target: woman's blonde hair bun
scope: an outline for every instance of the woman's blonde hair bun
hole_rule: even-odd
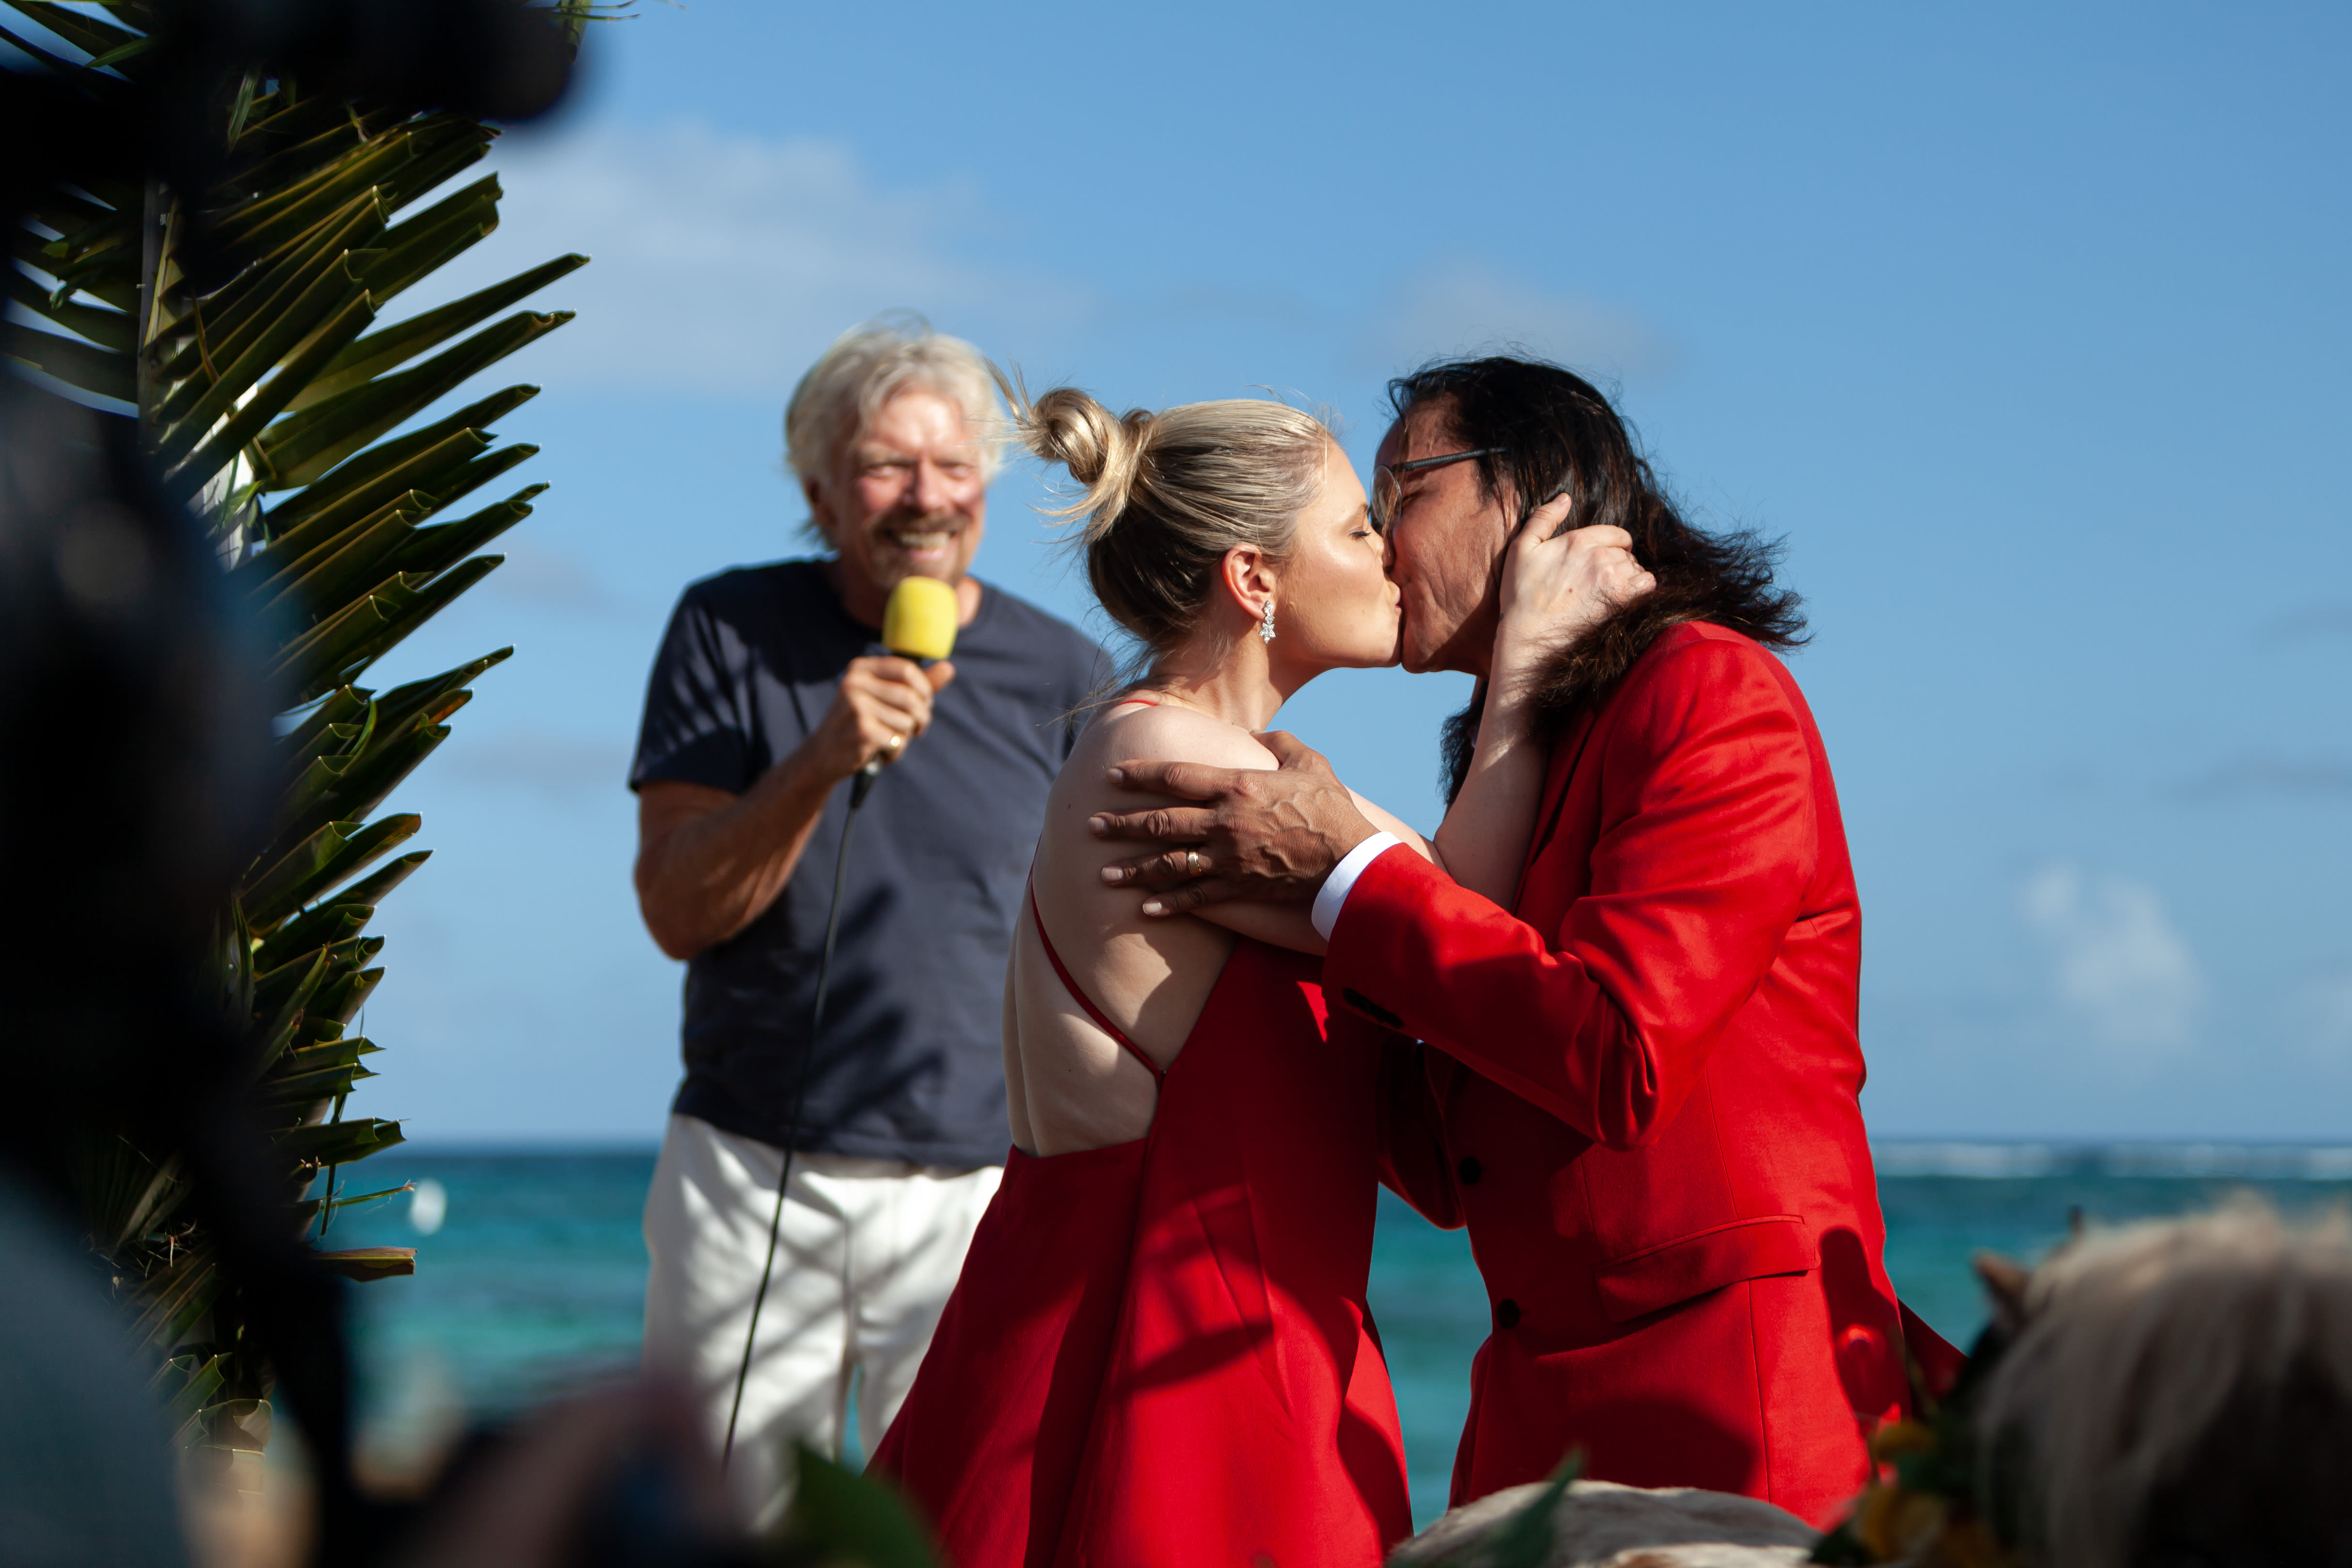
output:
[[[997,371],[996,380],[1013,411],[1015,440],[1035,456],[1065,466],[1084,493],[1049,516],[1083,519],[1090,584],[1106,610],[1155,655],[1168,652],[1198,624],[1226,550],[1247,545],[1278,559],[1288,554],[1297,517],[1321,489],[1331,436],[1327,424],[1304,411],[1273,401],[1229,400],[1177,405],[1156,413],[1138,409],[1118,417],[1084,390],[1060,386],[1032,399],[1019,379]]]

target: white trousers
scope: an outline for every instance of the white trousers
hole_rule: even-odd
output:
[[[974,1230],[1002,1177],[1001,1166],[961,1170],[803,1152],[794,1156],[772,1270],[760,1314],[728,1472],[731,1490],[749,1520],[772,1524],[787,1501],[786,1448],[794,1438],[838,1458],[854,1388],[860,1445],[870,1453],[905,1399],[957,1278]],[[644,1343],[646,1364],[688,1388],[702,1412],[715,1452],[724,1441],[768,1245],[783,1151],[761,1141],[724,1133],[696,1118],[673,1114],[653,1179],[643,1224],[650,1261]]]

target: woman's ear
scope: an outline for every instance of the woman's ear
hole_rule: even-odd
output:
[[[1223,584],[1227,599],[1253,621],[1260,617],[1265,601],[1277,595],[1278,575],[1269,559],[1257,547],[1243,546],[1227,550],[1223,562]]]

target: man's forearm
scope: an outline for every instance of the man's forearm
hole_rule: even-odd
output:
[[[770,907],[792,876],[836,779],[815,765],[810,743],[782,759],[734,801],[678,823],[642,852],[635,879],[644,916],[659,946],[672,957],[688,958],[738,934]]]

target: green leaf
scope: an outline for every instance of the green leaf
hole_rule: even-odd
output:
[[[405,489],[388,497],[373,510],[346,521],[324,518],[266,549],[242,565],[233,581],[249,601],[269,604],[282,596],[287,588],[319,570],[358,541],[391,525],[405,526],[429,515],[436,504],[432,497],[420,491]],[[300,624],[288,629],[289,638],[301,636],[320,619],[331,619],[350,604],[348,595],[341,604],[309,606],[312,612],[299,617]],[[388,570],[377,573],[370,584],[390,575]]]
[[[307,977],[315,955],[305,954],[258,976],[254,984],[254,1010],[258,1017],[281,1007]],[[363,937],[324,951],[330,976],[364,965],[382,950],[383,937]]]
[[[784,1538],[817,1563],[857,1564],[861,1568],[940,1568],[923,1527],[899,1496],[875,1476],[856,1474],[801,1444],[794,1444],[793,1456],[797,1479],[793,1502],[783,1531]]]
[[[520,276],[370,335],[351,345],[289,408],[297,410],[352,389],[461,333],[587,263],[588,257],[575,254],[560,257]]]
[[[153,1353],[164,1352],[180,1342],[210,1308],[218,1291],[218,1276],[212,1246],[205,1241],[180,1251],[174,1262],[142,1283],[142,1308],[131,1327],[133,1343]]]
[[[488,176],[385,231],[379,258],[370,265],[369,282],[380,299],[392,298],[496,230],[499,220],[497,205],[499,191],[497,176]]]
[[[310,955],[309,967],[280,999],[272,986],[274,1014],[258,1035],[255,1071],[266,1073],[290,1045],[299,1027],[308,1004],[335,970],[335,955],[323,946]],[[256,965],[274,964],[271,976],[301,961],[302,949],[281,948],[274,958],[267,947],[257,951]],[[257,982],[257,1001],[262,988]]]
[[[338,1165],[351,1164],[404,1141],[397,1122],[364,1118],[301,1127],[279,1134],[272,1140],[272,1154],[285,1159]]]
[[[452,523],[414,529],[392,564],[402,571],[438,571],[473,553],[531,513],[528,501],[544,491],[545,486],[531,486],[488,507]]]
[[[1581,1448],[1572,1449],[1554,1471],[1543,1490],[1504,1521],[1435,1560],[1450,1568],[1543,1568],[1551,1559],[1556,1539],[1556,1513],[1559,1502],[1583,1471],[1584,1457]]]
[[[377,1075],[355,1062],[333,1062],[326,1067],[315,1067],[309,1072],[274,1072],[261,1085],[261,1106],[277,1107],[283,1105],[320,1105],[349,1094],[354,1085]]]
[[[373,905],[380,904],[382,898],[403,882],[431,857],[432,851],[418,851],[400,857],[371,875],[353,884],[342,896],[353,902],[363,902]]]
[[[267,586],[276,591],[264,608],[268,613],[303,627],[314,627],[352,610],[359,598],[399,574],[392,560],[410,535],[412,524],[430,512],[434,498],[418,492],[406,492],[399,501],[311,552],[290,571]]]
[[[278,929],[261,940],[256,950],[257,965],[270,966],[288,961],[305,952],[321,951],[359,936],[373,916],[373,906],[341,903],[313,908],[284,923]]]
[[[381,379],[289,417],[265,434],[259,444],[261,456],[272,474],[272,489],[308,483],[352,453],[435,402],[477,372],[572,319],[572,312],[545,315],[520,312],[478,333],[416,367]]]
[[[12,6],[50,32],[92,56],[102,57],[108,52],[132,43],[146,43],[146,37],[56,4],[54,0],[9,0]],[[89,62],[94,68],[104,62],[101,57]]]
[[[365,1204],[378,1202],[415,1190],[412,1183],[404,1183],[398,1186],[355,1195],[336,1197],[331,1203],[314,1198],[302,1200],[292,1207],[294,1218],[306,1224],[322,1210],[338,1211]]]
[[[349,1093],[357,1082],[377,1075],[352,1063],[325,1066],[306,1072],[271,1076],[262,1086],[258,1099],[266,1107],[290,1104],[309,1106],[322,1103]]]
[[[299,298],[284,309],[266,313],[250,340],[234,361],[220,367],[214,380],[181,412],[162,416],[169,422],[157,434],[153,447],[162,460],[173,463],[194,448],[223,419],[244,412],[238,402],[290,351],[339,313],[367,299],[364,287],[343,259],[338,258],[305,287]]]
[[[273,863],[294,845],[287,826],[299,819],[306,822],[305,833],[332,819],[332,812],[320,810],[321,804],[331,798],[343,774],[370,746],[380,722],[376,707],[370,702],[357,725],[331,727],[319,739],[319,749],[289,779],[279,796],[271,841],[256,863]]]
[[[240,274],[173,322],[165,336],[177,344],[157,368],[158,380],[169,383],[188,382],[158,407],[155,418],[176,421],[216,381],[219,371],[245,352],[267,325],[348,258],[350,269],[365,277],[364,247],[382,235],[385,216],[380,200],[364,192],[331,221]]]
[[[301,233],[373,187],[379,186],[418,155],[418,138],[405,127],[377,137],[297,181],[205,214],[210,228],[209,242],[232,256],[254,253]]]
[[[383,977],[382,967],[344,974],[319,992],[308,1011],[312,1019],[331,1021],[339,1027],[347,1025]],[[379,904],[383,873],[369,878],[362,890],[356,890],[349,901],[372,904]],[[431,852],[418,852],[386,867],[388,873],[412,862],[420,863]],[[363,1041],[355,1042],[361,1054],[376,1049]]]
[[[247,885],[243,897],[249,919],[257,930],[278,923],[299,904],[311,901],[352,876],[413,836],[421,828],[421,816],[399,813],[362,828],[351,821],[328,823]]]
[[[102,397],[131,403],[136,401],[136,367],[128,356],[15,322],[0,321],[0,351],[63,382]]]
[[[116,67],[124,61],[144,54],[163,42],[159,36],[150,35],[134,38],[91,59],[89,63],[92,69],[100,69]]]
[[[361,670],[394,646],[461,592],[502,563],[502,557],[489,556],[470,559],[429,582],[420,574],[404,574],[387,580],[347,610],[306,633],[285,651],[271,674],[304,700],[356,678]]]
[[[413,1275],[415,1270],[415,1248],[375,1247],[344,1250],[314,1252],[313,1257],[320,1266],[345,1278],[362,1282],[390,1277]]]
[[[287,839],[309,832],[323,821],[363,818],[402,778],[446,737],[446,728],[421,715],[397,726],[383,726],[380,732],[387,738],[362,756],[344,761],[315,800],[290,816],[280,837]]]
[[[306,98],[284,89],[289,84],[281,83],[281,90],[256,102],[257,116],[236,140],[234,155],[257,161],[229,173],[218,189],[225,205],[235,198],[290,183],[310,164],[286,169],[275,168],[270,161],[289,148],[299,146],[338,126],[353,128],[362,141],[379,135],[411,117],[394,110],[363,110],[348,101],[322,96]]]
[[[356,731],[353,727],[373,721],[373,709],[368,695],[348,687],[340,689],[314,706],[310,714],[278,739],[277,746],[281,769],[289,783],[322,755],[339,756],[356,748],[349,744]]]
[[[510,647],[497,650],[442,674],[390,689],[375,700],[386,727],[399,725],[420,714],[429,714],[435,723],[442,722],[459,706],[469,695],[462,690],[486,671],[510,657],[514,650]]]
[[[115,1228],[109,1246],[115,1249],[167,1222],[187,1194],[187,1185],[183,1177],[180,1162],[176,1156],[157,1166],[127,1214]]]
[[[47,293],[15,267],[5,269],[7,298],[20,307],[88,340],[110,353],[127,357],[133,350],[132,318],[129,313],[71,303],[52,303]]]
[[[254,124],[239,139],[239,152],[270,144],[276,148],[230,176],[234,189],[223,189],[223,207],[253,193],[285,188],[352,152],[398,122],[398,116],[383,110],[364,117],[346,111],[320,116],[302,127],[285,115]],[[279,120],[287,121],[279,130],[269,129]]]
[[[0,26],[0,38],[34,60],[52,74],[100,96],[105,103],[112,105],[121,103],[121,90],[126,84],[33,45],[18,34]]]
[[[273,549],[290,545],[301,550],[312,548],[316,537],[296,540],[294,532],[331,507],[340,510],[349,502],[367,511],[398,490],[415,486],[405,481],[376,493],[373,487],[412,459],[432,450],[457,433],[471,431],[487,444],[490,437],[488,426],[539,392],[538,387],[518,384],[415,432],[381,443],[355,455],[267,514],[263,523]],[[377,500],[353,501],[364,491],[379,495]],[[331,521],[321,526],[331,529],[339,524]]]
[[[163,1402],[176,1427],[184,1426],[215,1400],[225,1385],[222,1356],[214,1354],[175,1355],[158,1367],[154,1382],[159,1389],[168,1389]]]
[[[352,299],[281,364],[277,372],[243,404],[194,454],[166,472],[165,482],[189,496],[236,457],[241,450],[320,370],[338,351],[360,334],[373,318],[373,304],[363,292]]]
[[[446,138],[420,136],[420,141],[428,141],[413,162],[395,172],[384,183],[387,199],[395,212],[427,194],[463,170],[485,158],[498,131],[474,121],[454,120]]]

